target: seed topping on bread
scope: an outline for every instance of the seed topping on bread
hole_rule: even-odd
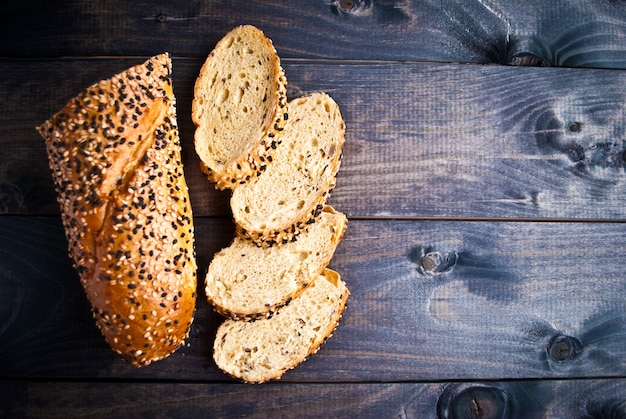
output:
[[[162,54],[106,80],[94,84],[69,101],[65,107],[38,128],[45,141],[69,247],[69,251],[91,304],[96,323],[113,349],[136,366],[146,365],[169,355],[183,343],[188,333],[195,309],[196,287],[196,268],[192,212],[182,166],[171,74],[171,61],[168,54]]]
[[[234,189],[231,199],[231,206],[238,236],[247,238],[263,248],[296,240],[301,232],[318,218],[336,184],[336,176],[341,162],[345,125],[337,104],[330,96],[324,93],[315,93],[310,95],[292,100],[290,104],[290,116],[282,135],[282,142],[274,156],[272,163],[268,165],[263,175],[256,177],[249,182]]]
[[[321,346],[336,328],[343,312],[349,295],[349,291],[337,272],[326,268],[299,297],[277,311],[274,316],[249,322],[233,320],[226,320],[218,329],[214,343],[214,360],[223,371],[232,376],[249,383],[261,383],[274,379],[278,379],[288,370],[305,361],[307,357],[317,352]]]
[[[205,291],[209,301],[218,312],[230,318],[247,320],[265,317],[271,317],[276,310],[298,296],[323,270],[329,263],[346,230],[347,220],[345,214],[335,211],[331,206],[326,206],[316,223],[310,226],[297,241],[267,248],[262,248],[237,236],[230,245],[215,255],[208,269],[205,284]]]
[[[262,382],[277,378],[315,352],[333,331],[344,309],[349,292],[337,273],[326,268],[345,231],[347,217],[325,204],[336,184],[336,175],[341,162],[345,127],[338,105],[326,93],[314,93],[286,102],[285,76],[270,40],[259,29],[246,25],[235,28],[220,40],[203,65],[195,85],[192,118],[196,126],[195,147],[203,170],[219,189],[232,189],[230,204],[237,234],[229,246],[215,255],[208,269],[204,292],[216,311],[229,318],[219,327],[214,345],[214,360],[223,371],[246,382]]]
[[[196,150],[201,160],[201,168],[218,189],[233,188],[248,181],[263,172],[280,142],[280,136],[288,117],[285,75],[272,42],[257,28],[250,25],[244,25],[233,29],[220,40],[207,58],[196,81],[192,106],[192,119],[196,126],[195,139]]]

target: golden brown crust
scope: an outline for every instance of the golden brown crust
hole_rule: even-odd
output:
[[[275,317],[253,321],[246,321],[227,319],[217,330],[213,352],[215,361],[222,371],[235,378],[245,382],[258,384],[273,380],[280,379],[285,372],[295,367],[317,352],[337,327],[345,309],[350,292],[338,273],[326,268],[316,281],[327,281],[336,288],[327,294],[316,293],[304,294],[279,310]],[[324,318],[314,318],[323,312]],[[314,305],[324,306],[322,310]]]
[[[307,355],[307,358],[312,355],[318,352],[322,345],[331,337],[338,325],[347,306],[347,301],[350,295],[350,292],[345,283],[342,281],[339,273],[326,267],[324,270],[322,275],[330,282],[334,282],[341,291],[340,297],[340,301],[338,305],[338,310],[334,312],[331,319],[328,323],[327,327],[324,331],[320,333],[320,338],[315,341],[311,347]],[[295,363],[290,365],[289,369],[292,369],[300,363]]]
[[[308,225],[316,222],[336,185],[336,177],[342,161],[345,138],[345,122],[342,117],[338,106],[330,96],[322,92],[317,92],[297,99],[291,108],[291,118],[288,122],[283,132],[283,143],[291,142],[291,138],[303,128],[297,125],[302,121],[298,116],[306,109],[306,104],[318,103],[320,108],[325,109],[333,117],[328,120],[333,122],[321,121],[328,126],[329,142],[333,151],[325,160],[328,166],[323,175],[314,180],[315,186],[310,195],[310,203],[290,214],[292,218],[282,223],[280,228],[269,227],[255,228],[249,220],[245,210],[246,202],[269,199],[264,196],[256,198],[259,194],[256,190],[247,186],[262,183],[259,179],[254,180],[249,184],[235,190],[231,199],[236,235],[250,241],[261,247],[270,247],[295,241]],[[276,162],[273,168],[268,170],[268,177],[277,172],[276,167],[282,165],[294,164],[294,161],[279,160],[282,156],[280,151],[274,158]],[[304,144],[289,144],[290,148],[304,149]],[[282,200],[284,196],[272,196],[273,199]],[[314,121],[306,121],[312,125]],[[307,142],[309,137],[303,137]],[[256,197],[252,197],[256,191]],[[301,117],[310,116],[306,114]]]
[[[306,231],[308,225],[315,223],[324,208],[324,204],[330,195],[334,188],[335,180],[325,193],[321,193],[318,198],[318,202],[323,202],[316,205],[300,219],[294,219],[287,228],[279,229],[273,229],[253,231],[247,229],[235,221],[235,234],[239,237],[252,242],[257,246],[266,248],[276,245],[284,244],[296,241],[299,235]]]
[[[113,349],[137,367],[168,356],[185,341],[194,315],[196,294],[196,264],[194,250],[194,232],[190,201],[182,167],[169,55],[162,54],[112,77],[94,84],[69,101],[65,107],[38,128],[45,140],[69,246],[69,251],[91,304],[96,323]]]
[[[205,283],[205,292],[209,302],[218,313],[235,320],[252,320],[271,317],[278,310],[300,295],[321,273],[331,260],[337,247],[345,234],[348,220],[344,214],[327,205],[323,210],[319,221],[305,232],[297,242],[269,248],[261,248],[236,236],[231,245],[215,255],[207,271]]]
[[[192,105],[192,120],[197,128],[195,135],[196,150],[201,159],[201,169],[211,182],[215,182],[218,189],[231,189],[261,174],[265,169],[280,142],[280,135],[288,119],[287,88],[287,81],[278,56],[271,40],[265,36],[261,30],[250,25],[242,25],[233,29],[219,41],[207,58],[200,71],[194,87],[194,99]],[[217,106],[214,102],[220,98],[207,98],[205,92],[209,91],[216,77],[221,79],[223,83],[229,83],[231,72],[241,71],[242,57],[238,55],[235,59],[226,57],[226,51],[232,44],[233,37],[248,37],[263,45],[263,51],[254,52],[267,54],[268,61],[262,63],[259,59],[259,68],[264,67],[272,76],[262,82],[272,88],[267,90],[271,96],[263,98],[262,106],[267,107],[265,117],[269,122],[261,136],[246,138],[247,147],[235,158],[228,161],[216,161],[206,153],[207,145],[215,140],[212,130],[217,122],[203,116],[207,107]],[[224,117],[240,121],[249,118],[247,114],[239,112],[235,115],[224,115]],[[260,86],[249,86],[250,91],[263,92]],[[229,74],[218,74],[218,72],[228,70]],[[243,138],[248,134],[239,133]],[[236,124],[233,129],[239,128]]]

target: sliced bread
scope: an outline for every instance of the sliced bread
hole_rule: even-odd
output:
[[[205,284],[206,295],[209,301],[219,313],[234,319],[252,319],[271,316],[275,310],[299,295],[323,270],[329,263],[346,229],[347,219],[343,213],[337,212],[330,206],[326,206],[320,216],[319,221],[313,224],[294,242],[268,248],[262,248],[244,239],[236,237],[230,246],[217,253],[209,266]]]
[[[195,149],[201,160],[201,168],[218,189],[232,188],[261,173],[279,143],[279,137],[287,119],[286,79],[274,46],[261,30],[252,25],[238,26],[223,37],[217,44],[204,63],[195,84],[192,106],[192,120],[196,126],[195,137]]]
[[[234,189],[231,199],[231,206],[237,234],[254,242],[260,246],[269,247],[277,243],[285,243],[295,240],[300,233],[319,216],[336,183],[336,175],[341,162],[345,125],[336,102],[325,93],[315,93],[310,95],[292,100],[289,104],[290,114],[282,135],[282,142],[262,176],[254,177],[248,182]]]
[[[226,320],[218,329],[214,345],[214,360],[223,371],[234,377],[250,383],[260,383],[281,377],[284,372],[298,365],[310,355],[316,352],[337,326],[349,295],[347,287],[336,272],[326,269],[301,295],[276,312],[274,316],[250,322],[231,320]]]

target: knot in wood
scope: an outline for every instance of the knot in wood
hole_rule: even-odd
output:
[[[509,65],[518,66],[541,67],[549,67],[550,63],[545,59],[541,57],[531,53],[518,53],[518,54],[511,56],[508,63]]]
[[[579,355],[582,350],[582,343],[575,337],[564,335],[556,335],[550,342],[547,349],[550,358],[558,362],[563,362],[575,359]]]
[[[167,19],[166,15],[162,13],[156,16],[156,19],[158,23],[165,23],[165,22]]]
[[[348,12],[353,10],[357,5],[358,4],[358,0],[339,0],[337,5],[341,10],[346,11]]]
[[[568,126],[568,130],[573,133],[576,133],[581,132],[582,128],[582,123],[578,122],[574,121],[576,122],[571,122]]]
[[[452,393],[448,392],[443,393],[438,403],[438,415],[439,419],[459,419],[474,418],[487,419],[508,418],[512,417],[511,406],[508,395],[504,390],[494,387],[478,385],[476,385],[465,388],[452,389]]]
[[[335,0],[331,3],[333,8],[337,14],[346,14],[361,15],[366,12],[371,11],[372,4],[372,0]]]
[[[411,259],[416,263],[418,272],[429,277],[440,275],[452,271],[458,260],[458,254],[455,252],[440,252],[422,248],[414,249],[411,255]]]

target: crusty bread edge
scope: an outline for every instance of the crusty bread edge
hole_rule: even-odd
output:
[[[217,313],[225,317],[235,320],[251,321],[263,318],[271,318],[281,308],[285,306],[300,295],[315,279],[314,277],[301,288],[290,294],[286,295],[282,302],[269,307],[264,311],[252,313],[240,312],[233,311],[218,304],[212,299],[207,296],[209,302]],[[335,249],[329,253],[327,259],[321,263],[319,268],[315,276],[320,276],[332,259],[336,248],[342,240],[347,228],[348,220],[345,214],[339,212],[329,205],[325,205],[321,212],[329,212],[343,215],[343,221],[340,226],[333,239],[331,244]]]
[[[350,295],[350,292],[345,282],[341,278],[339,273],[326,267],[321,274],[326,277],[331,276],[335,277],[338,285],[342,291],[340,297],[340,301],[337,312],[335,312],[324,333],[320,333],[321,338],[314,342],[309,351],[303,358],[294,360],[275,375],[266,377],[265,379],[256,381],[246,380],[228,371],[223,371],[230,376],[242,382],[249,384],[261,384],[273,380],[278,380],[288,371],[293,369],[307,360],[311,356],[317,353],[327,340],[332,337],[340,322],[343,314],[347,307],[347,301]]]
[[[170,338],[171,343],[166,346],[151,347],[147,349],[143,346],[140,351],[129,352],[129,348],[117,339],[121,334],[136,335],[135,330],[116,333],[111,332],[111,324],[130,317],[111,310],[125,295],[115,299],[108,297],[96,290],[92,271],[87,271],[75,255],[83,253],[76,250],[82,247],[77,240],[76,232],[71,229],[73,217],[79,217],[78,213],[66,211],[62,204],[61,209],[65,233],[68,240],[68,253],[79,276],[87,298],[91,306],[92,316],[97,326],[111,349],[135,367],[141,367],[168,357],[184,344],[189,336],[190,328],[195,316],[197,277],[195,255],[195,246],[193,224],[190,225],[190,244],[186,248],[193,257],[193,264],[189,264],[189,283],[193,289],[191,299],[176,303],[192,306],[188,309],[178,310],[176,315],[170,316],[172,321],[184,320],[182,334],[175,330],[169,331],[163,326],[162,337],[159,333],[156,338]],[[168,152],[176,153],[176,159],[171,159],[173,166],[180,159],[181,147],[177,121],[176,100],[171,83],[172,62],[168,52],[153,56],[144,62],[130,67],[106,79],[101,80],[85,88],[67,102],[64,107],[36,128],[45,140],[48,151],[48,162],[54,179],[57,192],[57,199],[61,205],[67,197],[62,196],[62,190],[57,183],[62,175],[57,169],[64,162],[56,160],[52,154],[53,146],[48,130],[56,127],[54,120],[70,110],[73,114],[77,101],[92,100],[93,91],[98,91],[111,80],[136,78],[140,75],[160,71],[152,67],[161,67],[166,68],[168,80],[163,87],[164,91],[170,91],[171,97],[169,101],[159,100],[152,97],[153,91],[147,91],[146,96],[152,100],[152,106],[161,106],[164,120],[154,126],[151,135],[162,128],[166,133],[164,137],[170,139],[170,134],[173,141],[168,141],[167,148],[162,153]],[[189,199],[188,189],[184,175],[184,170],[181,166],[180,179],[184,187],[177,193],[180,198]],[[157,312],[164,318],[164,322],[170,319],[163,313],[171,307],[164,307]],[[148,167],[144,155],[142,163],[137,170]],[[132,326],[145,323],[145,320],[136,319]],[[190,314],[186,317],[176,317],[185,312]],[[192,219],[191,208],[188,203],[190,220]],[[159,171],[167,166],[159,166]],[[142,249],[136,248],[137,252],[141,253]]]
[[[306,230],[308,225],[315,222],[323,210],[327,201],[336,187],[337,177],[343,158],[343,149],[345,142],[345,122],[340,112],[341,123],[340,130],[337,140],[339,155],[331,169],[333,175],[329,180],[325,188],[321,188],[309,210],[302,213],[300,217],[294,219],[281,228],[270,229],[257,231],[247,229],[241,226],[233,216],[235,226],[235,234],[245,239],[253,242],[260,247],[270,247],[279,244],[284,244],[292,241],[296,241],[299,234]]]
[[[264,172],[280,142],[280,137],[288,118],[287,81],[284,70],[281,65],[279,57],[272,41],[263,34],[263,39],[269,50],[273,51],[272,56],[276,77],[273,81],[277,85],[275,96],[277,105],[273,114],[273,123],[263,137],[251,144],[247,152],[237,159],[226,163],[219,168],[211,168],[201,160],[200,167],[203,173],[207,176],[208,180],[215,183],[216,189],[231,189],[250,180]],[[225,39],[225,35],[216,45],[201,68],[199,75],[194,86],[194,98],[192,102],[192,121],[197,128],[200,124],[193,110],[200,87],[199,83],[202,75],[208,66],[208,62],[214,57],[215,51]],[[200,140],[194,135],[194,142]],[[231,31],[247,25],[241,25]],[[261,29],[256,29],[262,33]]]

